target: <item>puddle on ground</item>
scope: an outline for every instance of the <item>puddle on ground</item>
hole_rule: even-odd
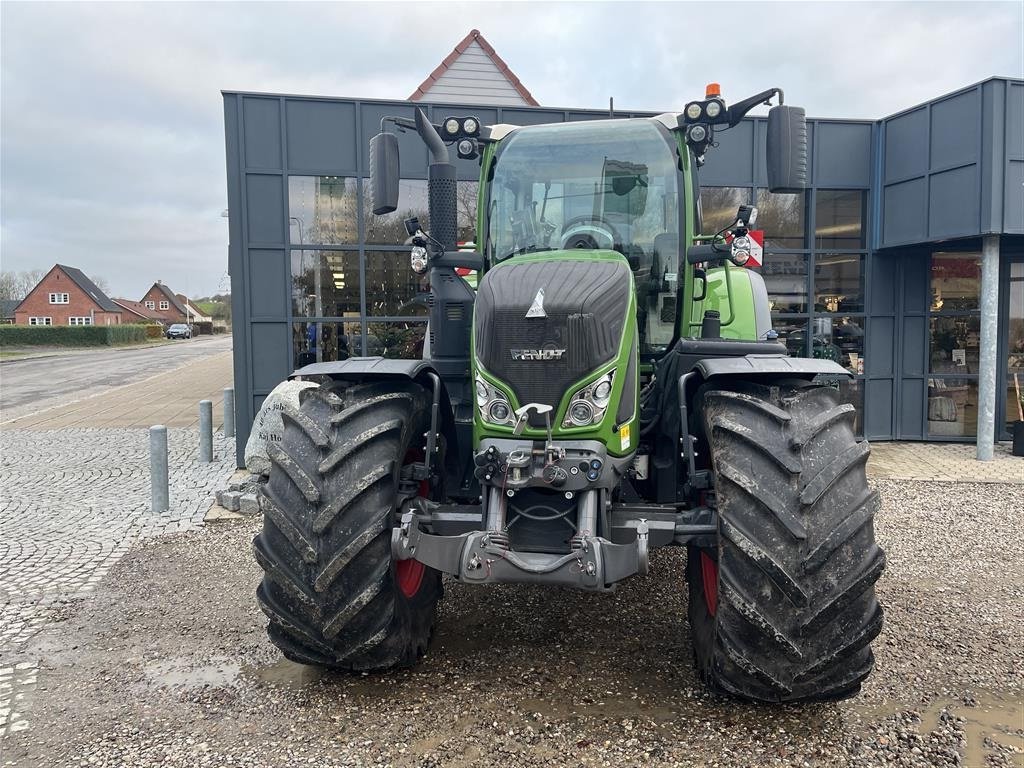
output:
[[[995,752],[987,742],[1015,749],[1011,758],[1015,767],[1024,768],[1024,703],[1019,693],[978,692],[975,696],[959,700],[940,699],[934,702],[920,713],[920,734],[925,735],[938,729],[944,712],[964,719],[965,746],[963,752],[963,764],[972,768],[986,765],[986,758]],[[876,721],[915,708],[896,704],[884,707],[858,706],[854,703],[851,709],[865,721]]]
[[[321,680],[328,672],[321,668],[300,664],[283,658],[271,664],[259,666],[247,666],[241,671],[244,677],[264,683],[287,688],[300,688]]]
[[[215,659],[211,663],[196,665],[192,659],[179,658],[147,663],[143,669],[150,686],[161,688],[182,688],[190,690],[211,687],[224,687],[233,683],[238,677],[241,671],[241,666],[235,662],[225,659]]]

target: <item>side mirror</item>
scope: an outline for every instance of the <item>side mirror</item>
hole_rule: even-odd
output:
[[[767,177],[769,191],[775,193],[788,193],[804,191],[807,184],[807,133],[805,112],[803,108],[784,105],[777,105],[770,110],[768,116],[766,151]]]
[[[372,193],[372,211],[375,216],[394,212],[398,206],[400,168],[399,170],[399,148],[397,136],[392,133],[379,133],[371,139],[369,149],[370,182]]]

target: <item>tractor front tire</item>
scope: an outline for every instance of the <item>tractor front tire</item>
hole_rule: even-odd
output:
[[[257,592],[260,607],[269,618],[268,634],[272,642],[292,661],[335,669],[363,672],[410,666],[427,650],[442,589],[439,573],[412,560],[393,562],[390,539],[395,525],[401,469],[412,457],[422,457],[422,437],[429,425],[427,392],[414,384],[390,382],[303,390],[299,410],[283,410],[284,432],[281,443],[267,445],[272,470],[259,498],[265,525],[253,542],[255,558],[265,573]],[[426,495],[425,481],[412,495]]]
[[[885,567],[885,554],[875,542],[873,523],[880,499],[866,481],[867,442],[855,440],[853,406],[839,403],[838,392],[829,387],[788,383],[773,387],[752,383],[705,391],[700,403],[715,476],[719,532],[717,549],[690,548],[688,562],[689,614],[698,674],[711,689],[748,700],[775,702],[840,699],[856,694],[875,663],[870,645],[882,627],[882,613],[873,587]]]

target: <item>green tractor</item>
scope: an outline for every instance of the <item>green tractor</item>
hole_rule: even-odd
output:
[[[853,406],[840,403],[836,387],[849,373],[831,360],[790,358],[773,330],[764,280],[746,264],[757,209],[743,205],[725,230],[702,235],[697,169],[718,132],[736,126],[753,107],[779,97],[767,120],[766,169],[770,191],[797,192],[806,186],[806,123],[803,109],[784,105],[782,91],[774,88],[730,106],[710,87],[708,97],[657,117],[531,126],[483,125],[473,116],[450,117],[433,126],[424,113],[381,121],[419,134],[431,153],[428,179],[429,229],[409,219],[412,270],[429,276],[429,322],[423,359],[353,358],[304,366],[291,377],[319,385],[303,390],[299,409],[285,411],[283,441],[269,448],[273,469],[260,497],[265,523],[253,546],[264,576],[257,594],[273,641],[290,660],[334,669],[368,671],[413,665],[429,646],[444,573],[464,584],[525,583],[607,592],[629,576],[646,574],[652,547],[686,546],[690,625],[698,674],[712,690],[751,700],[777,703],[855,695],[874,664],[870,644],[883,623],[874,588],[886,562],[872,529],[880,498],[866,483],[867,444],[855,439]],[[477,249],[461,252],[456,245],[456,173],[449,146],[462,158],[480,159]],[[384,131],[370,142],[372,208],[377,215],[397,210],[398,140]],[[456,270],[479,272],[474,288]]]

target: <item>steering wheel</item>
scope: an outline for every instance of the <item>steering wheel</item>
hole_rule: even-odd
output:
[[[618,233],[613,225],[601,216],[585,215],[570,219],[563,227],[560,239],[562,249],[599,249],[612,250],[616,243],[620,242]]]

